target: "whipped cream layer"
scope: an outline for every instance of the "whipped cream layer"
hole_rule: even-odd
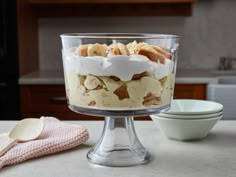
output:
[[[89,74],[97,76],[114,76],[118,77],[121,81],[127,81],[132,79],[133,75],[141,73],[147,71],[151,75],[152,75],[159,80],[165,76],[169,76],[173,72],[174,64],[173,60],[166,59],[164,64],[159,63],[149,60],[146,56],[140,55],[128,55],[130,56],[123,55],[119,55],[109,56],[108,58],[99,56],[93,56],[89,57],[77,56],[70,52],[63,52],[63,59],[64,65],[67,71],[72,71],[78,74],[83,75],[87,75]]]

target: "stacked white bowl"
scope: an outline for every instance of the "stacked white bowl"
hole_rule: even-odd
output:
[[[223,105],[219,103],[215,102],[202,100],[182,99],[174,99],[171,104],[171,109],[165,112],[155,115],[151,115],[151,117],[154,122],[164,135],[170,139],[181,140],[181,141],[201,139],[207,136],[210,131],[217,122],[219,120],[223,117]]]

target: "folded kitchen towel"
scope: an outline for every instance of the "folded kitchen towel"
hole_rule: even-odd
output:
[[[45,126],[39,138],[35,140],[27,142],[17,144],[6,153],[0,157],[0,169],[5,166],[16,164],[24,161],[42,156],[55,153],[69,149],[73,148],[87,141],[89,137],[88,130],[84,127],[80,125],[75,124],[71,124],[59,121],[59,120],[53,117],[40,117],[44,122]],[[0,147],[2,147],[9,139],[7,134],[0,137]]]

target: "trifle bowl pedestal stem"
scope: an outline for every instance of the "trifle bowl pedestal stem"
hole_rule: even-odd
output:
[[[150,160],[151,155],[144,147],[140,142],[137,136],[135,131],[133,117],[105,117],[104,126],[103,132],[101,137],[97,144],[88,152],[87,157],[89,161],[95,164],[103,165],[108,166],[132,166],[141,164],[146,163]]]

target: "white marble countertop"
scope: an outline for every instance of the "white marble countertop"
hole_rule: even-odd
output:
[[[166,139],[155,126],[152,121],[135,121],[135,125],[138,137],[146,148],[152,153],[152,160],[149,164],[130,167],[118,167],[118,168],[98,166],[87,162],[86,155],[91,146],[95,144],[100,136],[103,126],[103,121],[77,121],[69,123],[77,123],[86,126],[90,133],[90,140],[84,145],[82,145],[77,148],[54,155],[47,156],[29,161],[13,166],[3,168],[0,172],[0,177],[54,177],[135,177],[218,177],[236,177],[236,121],[219,121],[206,138],[200,141],[184,142],[180,142]],[[9,130],[17,122],[1,121],[0,133],[2,133]]]
[[[19,80],[19,84],[22,85],[36,85],[40,84],[45,85],[60,85],[64,84],[63,71],[37,71],[39,72],[34,72],[26,75],[20,78]],[[213,83],[217,83],[218,80],[216,76],[207,70],[178,70],[177,73],[176,79],[176,83],[181,84],[196,84],[201,83],[206,84]]]

